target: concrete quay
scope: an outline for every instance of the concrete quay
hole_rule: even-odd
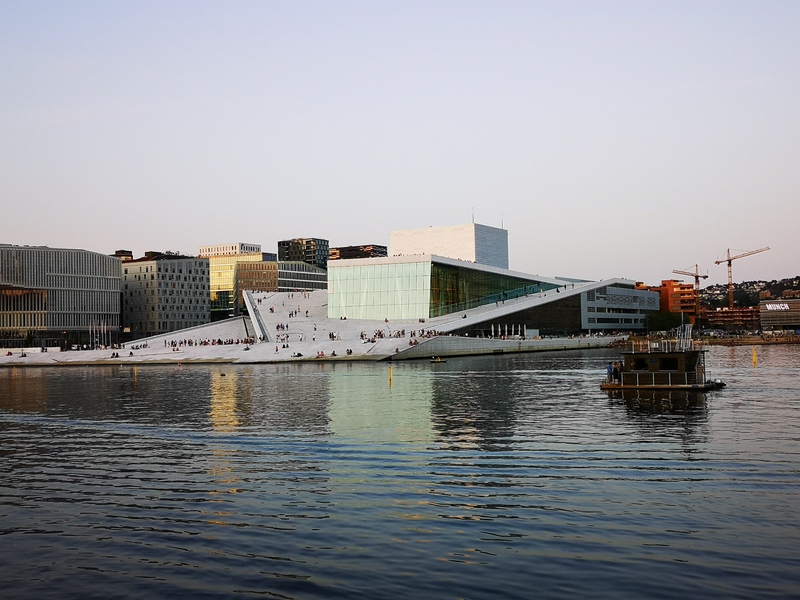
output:
[[[594,348],[604,347],[627,336],[572,337],[523,340],[516,339],[476,338],[447,335],[448,331],[462,325],[463,314],[420,320],[381,321],[346,319],[328,319],[327,314],[327,291],[254,293],[252,298],[258,326],[266,330],[266,339],[247,344],[243,340],[259,337],[259,332],[250,317],[241,317],[127,343],[124,347],[61,352],[57,347],[41,353],[40,349],[26,349],[21,357],[21,349],[11,349],[11,356],[0,354],[0,367],[32,366],[135,365],[218,363],[248,364],[294,362],[408,360],[436,357],[498,354]],[[470,317],[485,308],[467,312]]]

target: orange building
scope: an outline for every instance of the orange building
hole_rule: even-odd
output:
[[[662,281],[660,286],[649,286],[640,283],[636,285],[638,289],[646,289],[650,291],[658,292],[660,296],[660,309],[662,312],[683,313],[693,325],[697,319],[697,301],[696,292],[693,284],[672,279]]]

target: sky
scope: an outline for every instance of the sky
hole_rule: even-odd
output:
[[[508,229],[510,268],[526,273],[597,280],[621,276],[655,285],[679,270],[708,274],[702,285],[727,282],[727,267],[714,261],[769,246],[771,250],[732,261],[734,282],[800,276],[800,34],[800,1],[482,1],[141,1],[2,0],[0,8],[0,243],[80,248],[106,253],[125,248],[138,257],[151,250],[196,254],[202,245],[247,242],[276,253],[278,239],[322,237],[335,246],[389,243],[390,231],[475,222]]]

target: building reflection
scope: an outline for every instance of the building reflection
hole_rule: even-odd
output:
[[[708,400],[714,394],[709,394],[677,390],[615,390],[606,392],[609,399],[609,404],[614,410],[623,409],[629,423],[635,426],[639,434],[650,440],[672,438],[680,439],[688,450],[708,441]]]
[[[0,409],[20,413],[44,413],[48,406],[49,390],[48,380],[43,369],[18,368],[14,367],[10,369],[0,369]]]
[[[350,438],[359,438],[372,440],[381,439],[388,443],[401,442],[419,442],[433,439],[430,423],[430,407],[433,395],[432,381],[427,371],[421,373],[416,365],[408,364],[401,367],[393,367],[383,364],[366,367],[369,371],[365,374],[365,365],[347,363],[330,367],[330,396],[331,400],[330,425],[332,433]],[[390,368],[393,372],[390,381]]]
[[[446,449],[456,449],[477,448],[487,450],[503,450],[508,448],[518,420],[516,390],[513,377],[484,376],[480,373],[460,372],[432,378],[431,421]]]
[[[229,432],[237,429],[242,423],[237,408],[238,403],[246,404],[245,398],[240,398],[239,381],[239,373],[235,370],[230,368],[230,372],[218,371],[211,374],[210,383],[210,406],[209,419],[213,430]]]

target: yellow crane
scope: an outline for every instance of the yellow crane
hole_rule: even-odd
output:
[[[727,259],[714,261],[718,265],[724,262],[727,262],[728,268],[728,284],[729,308],[732,309],[734,305],[733,295],[733,291],[732,268],[731,264],[733,260],[770,250],[769,246],[760,249],[747,252],[735,256],[731,256],[731,250],[727,249]]]
[[[673,273],[689,276],[693,276],[695,281],[694,290],[695,288],[695,318],[699,320],[700,314],[700,286],[699,282],[700,278],[708,278],[707,274],[703,275],[699,273],[699,267],[696,263],[694,273],[681,270],[673,270]]]

